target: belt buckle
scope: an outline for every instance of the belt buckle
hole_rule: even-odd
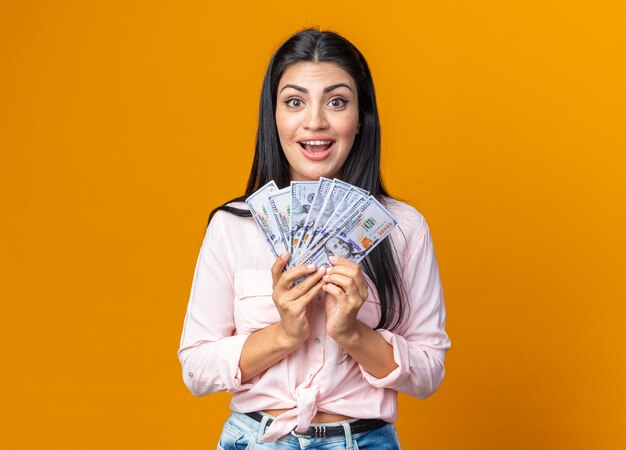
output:
[[[297,432],[295,428],[291,431],[292,435],[298,438],[305,438],[309,439],[314,438],[322,438],[326,437],[326,426],[313,426],[315,427],[310,427],[308,431],[304,433]],[[312,430],[312,436],[311,432]]]

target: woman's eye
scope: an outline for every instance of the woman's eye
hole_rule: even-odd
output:
[[[341,98],[335,98],[329,101],[330,106],[337,108],[345,106],[348,102],[345,100]]]
[[[293,98],[286,100],[284,103],[288,106],[293,108],[297,108],[301,106],[302,105],[302,101],[300,99],[294,98]]]

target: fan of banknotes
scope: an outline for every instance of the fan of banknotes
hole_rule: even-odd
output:
[[[340,256],[358,263],[397,226],[397,222],[380,202],[364,190],[337,179],[322,178],[318,181],[292,181],[289,187],[280,190],[272,180],[246,199],[247,205],[276,257],[288,251],[291,256],[288,267],[292,267],[303,264],[330,265],[328,256]]]

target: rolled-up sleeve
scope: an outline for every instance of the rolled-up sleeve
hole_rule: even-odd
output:
[[[224,212],[217,212],[211,221],[206,231],[197,261],[178,354],[185,384],[194,395],[201,396],[220,391],[235,392],[251,388],[254,382],[242,384],[239,362],[242,349],[249,334],[236,335],[233,314],[234,291],[233,286],[232,253],[229,247],[224,220]]]
[[[402,266],[403,278],[406,289],[408,308],[405,318],[396,331],[376,330],[393,348],[394,361],[398,366],[384,378],[376,378],[361,366],[362,375],[373,387],[393,389],[421,399],[427,398],[437,390],[443,379],[445,354],[450,347],[450,341],[445,331],[446,314],[438,265],[433,246],[432,240],[427,223],[423,220]]]

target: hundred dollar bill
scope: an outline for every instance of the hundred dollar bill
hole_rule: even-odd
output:
[[[317,187],[316,192],[305,220],[304,225],[298,232],[295,240],[298,241],[298,248],[290,250],[293,255],[297,255],[301,248],[306,247],[306,243],[310,235],[310,231],[319,215],[326,198],[327,194],[334,183],[334,181],[328,178],[320,177]]]
[[[321,226],[325,224],[335,210],[336,207],[345,196],[352,186],[349,184],[337,179],[334,179],[324,199],[321,209],[317,216],[313,225],[309,231],[309,235],[305,246],[299,248],[295,255],[294,259],[298,258],[302,251],[308,248],[319,232]]]
[[[291,188],[290,225],[291,247],[292,250],[297,248],[299,243],[299,231],[303,227],[316,191],[318,183],[317,181],[292,181],[290,186]]]
[[[272,214],[275,221],[278,227],[284,244],[288,251],[291,252],[290,223],[291,188],[287,187],[276,192],[270,193],[268,197]]]
[[[329,256],[340,256],[358,263],[364,258],[397,226],[397,222],[379,201],[371,196],[343,220],[342,224],[335,228],[335,232],[325,240],[324,245],[315,251],[305,253],[297,264],[314,264],[318,267],[323,265],[330,266]]]
[[[335,231],[337,226],[341,225],[345,216],[350,214],[368,199],[368,195],[364,194],[362,190],[351,185],[347,192],[338,203],[334,205],[327,220],[319,225],[316,225],[313,233],[313,237],[306,250],[316,251],[321,244],[322,246],[325,240]],[[300,259],[301,253],[296,259]]]
[[[343,223],[343,219],[355,209],[371,197],[368,192],[353,186],[342,200],[336,207],[331,216],[322,228],[322,235],[327,234],[333,230],[333,227]]]
[[[247,204],[253,217],[263,233],[273,253],[277,257],[286,251],[286,245],[281,241],[280,232],[273,218],[271,217],[270,206],[268,199],[268,194],[278,191],[276,184],[272,180],[246,199]]]

